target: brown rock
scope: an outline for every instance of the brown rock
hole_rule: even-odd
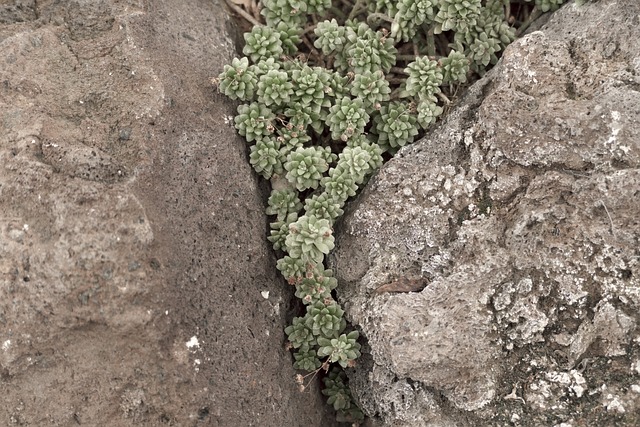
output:
[[[228,121],[235,109],[208,83],[235,54],[226,29],[230,25],[220,1],[79,1],[18,2],[14,7],[0,7],[0,120],[0,405],[0,425],[93,425],[330,426],[335,420],[316,389],[299,394],[289,353],[285,350],[283,330],[290,305],[290,291],[277,274],[266,234],[263,195],[247,162],[245,147]]]

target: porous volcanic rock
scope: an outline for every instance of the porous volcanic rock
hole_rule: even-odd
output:
[[[422,140],[404,149],[382,168],[340,224],[333,264],[340,282],[339,295],[349,319],[361,330],[367,341],[360,365],[349,373],[353,391],[364,411],[386,426],[478,426],[605,425],[634,426],[640,424],[640,340],[637,327],[640,320],[640,129],[640,3],[630,0],[603,0],[579,6],[569,3],[556,12],[546,25],[511,44],[496,67],[474,86],[446,120]]]
[[[275,269],[275,260],[265,238],[264,194],[247,161],[246,147],[229,121],[236,107],[215,91],[210,81],[235,54],[228,15],[220,1],[21,0],[0,5],[0,282],[0,425],[49,426],[165,426],[331,426],[336,422],[317,390],[298,392],[290,354],[284,348],[284,327],[292,296]]]

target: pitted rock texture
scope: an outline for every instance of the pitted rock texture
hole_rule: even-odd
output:
[[[638,327],[640,303],[640,124],[640,44],[640,3],[629,0],[602,0],[579,7],[571,3],[558,10],[541,30],[527,35],[507,48],[498,66],[472,87],[463,101],[439,127],[413,146],[407,147],[382,168],[340,223],[333,263],[341,284],[339,295],[348,317],[366,336],[365,356],[350,376],[353,391],[365,412],[385,426],[444,426],[636,425],[640,424],[640,343]],[[419,284],[415,292],[378,292],[397,280]]]
[[[332,426],[335,418],[317,389],[299,393],[289,352],[284,349],[284,328],[291,295],[276,271],[271,249],[265,240],[264,196],[247,161],[246,148],[228,120],[235,109],[209,83],[236,54],[229,35],[230,22],[221,1],[23,1],[0,5],[0,325],[0,425],[47,426],[198,426]]]

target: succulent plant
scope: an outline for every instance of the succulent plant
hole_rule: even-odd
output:
[[[290,325],[284,329],[293,348],[297,348],[312,347],[316,342],[316,337],[312,332],[311,328],[306,323],[309,315],[308,314],[304,317],[295,317]]]
[[[298,219],[297,213],[289,213],[285,219],[281,221],[277,221],[270,223],[270,234],[267,238],[273,245],[274,250],[280,250],[285,248],[286,244],[286,240],[289,234],[289,226],[293,223]]]
[[[293,365],[295,369],[299,369],[307,371],[313,371],[319,368],[321,365],[320,359],[319,359],[315,350],[309,347],[304,347],[294,353],[294,357],[295,361]]]
[[[332,162],[335,156],[330,151],[328,147],[300,147],[289,154],[284,167],[287,172],[286,177],[300,192],[309,188],[316,189],[323,175],[329,168],[329,163]]]
[[[365,149],[359,146],[355,147],[345,147],[339,156],[338,167],[342,168],[347,175],[351,176],[356,184],[361,184],[372,168],[371,162],[371,153]]]
[[[319,301],[314,304],[307,306],[307,317],[305,323],[311,330],[314,336],[322,336],[326,338],[338,337],[346,326],[346,322],[343,317],[344,311],[340,308],[338,304],[332,301],[329,304]]]
[[[250,58],[253,63],[257,63],[261,60],[269,58],[277,58],[284,53],[283,52],[282,43],[280,37],[280,32],[275,28],[264,26],[255,26],[250,33],[245,33],[244,38],[246,43],[242,53]]]
[[[268,200],[268,206],[265,212],[269,215],[276,215],[278,221],[282,221],[291,213],[298,213],[302,208],[302,204],[300,201],[298,192],[291,189],[282,189],[280,190],[272,190],[271,194]]]
[[[353,99],[346,97],[341,97],[330,109],[327,117],[332,139],[341,140],[345,142],[355,136],[362,134],[365,126],[369,120],[369,116],[366,111],[362,100],[358,98]]]
[[[299,45],[302,41],[300,36],[302,32],[302,28],[299,26],[280,21],[275,27],[280,34],[281,43],[283,50],[283,54],[287,55],[292,56],[298,51],[297,45]]]
[[[400,17],[404,21],[411,21],[417,25],[421,25],[425,23],[429,23],[434,19],[436,10],[439,5],[439,0],[401,0],[398,5],[398,13],[396,14],[396,18]]]
[[[291,284],[296,284],[306,276],[307,271],[310,267],[308,263],[300,258],[295,258],[287,255],[282,258],[278,260],[276,265],[278,269],[285,278]]]
[[[389,100],[391,91],[388,80],[386,80],[383,71],[379,70],[375,72],[366,72],[355,75],[351,88],[351,94],[354,98],[362,100],[366,111],[370,112],[381,109],[382,103]]]
[[[244,101],[248,101],[253,98],[257,84],[257,78],[254,72],[249,66],[248,58],[244,57],[242,58],[233,58],[231,65],[225,65],[223,71],[218,77],[219,83],[219,90],[231,99],[238,99]]]
[[[355,182],[354,177],[350,176],[344,168],[340,167],[336,167],[329,170],[329,176],[322,179],[321,184],[324,188],[328,196],[338,201],[342,204],[350,197],[355,196],[358,186]]]
[[[304,128],[307,127],[300,124],[295,126],[290,122],[284,126],[276,128],[277,139],[280,144],[280,154],[283,159],[286,159],[291,152],[303,147],[305,143],[309,142],[311,138]]]
[[[484,32],[490,37],[495,38],[500,40],[501,48],[505,47],[512,42],[515,38],[514,30],[509,25],[503,18],[504,12],[504,2],[501,0],[485,0],[485,7],[482,9],[475,28],[473,28],[465,34],[466,44],[468,45],[472,44],[476,37],[480,34]]]
[[[564,2],[564,0],[535,0],[535,3],[537,7],[539,7],[542,12],[546,12],[553,11],[557,10]],[[525,0],[528,1],[532,1],[530,0]]]
[[[249,69],[255,74],[258,79],[263,75],[272,70],[278,70],[282,69],[281,63],[274,58],[270,57],[265,59],[261,60],[256,64],[250,65]],[[257,81],[256,84],[257,87]]]
[[[292,257],[301,259],[305,262],[310,262],[318,264],[322,262],[324,255],[328,254],[334,247],[334,242],[333,231],[328,220],[303,215],[295,222],[290,224],[289,231],[285,243],[288,254]]]
[[[273,173],[282,173],[282,162],[280,150],[280,144],[276,138],[269,137],[258,140],[250,149],[250,154],[249,156],[250,162],[256,172],[263,176],[265,179],[269,179]]]
[[[327,20],[318,23],[314,31],[314,32],[317,37],[314,46],[322,51],[326,56],[338,51],[341,51],[346,43],[346,28],[339,25],[335,19],[330,20],[332,21]]]
[[[311,14],[315,13],[318,14],[323,14],[327,10],[331,8],[332,4],[332,0],[306,0],[306,6],[307,4],[306,13]]]
[[[431,124],[435,123],[437,118],[443,111],[442,107],[438,106],[433,98],[428,98],[420,101],[417,105],[417,109],[418,115],[417,120],[420,125],[423,129],[427,129]]]
[[[302,278],[296,285],[296,289],[295,296],[301,299],[306,304],[313,304],[319,301],[323,301],[331,297],[331,291],[337,286],[337,282],[335,278],[326,276],[315,276]]]
[[[436,23],[434,32],[437,34],[446,31],[453,30],[457,32],[463,32],[476,25],[476,20],[480,14],[482,5],[481,0],[440,0],[440,7],[437,14],[434,19]]]
[[[321,112],[313,106],[305,105],[300,102],[294,102],[284,111],[284,115],[289,118],[289,123],[296,129],[301,129],[305,130],[310,125],[317,132],[321,133],[324,127]]]
[[[234,120],[236,129],[240,135],[244,136],[248,143],[250,142],[261,139],[272,134],[274,130],[273,122],[275,121],[275,114],[267,107],[261,104],[256,102],[249,104],[244,104],[237,107],[238,114]]]
[[[340,71],[351,71],[357,74],[362,73],[367,71],[372,72],[379,70],[388,72],[395,63],[397,51],[392,40],[381,33],[373,31],[366,23],[360,23],[355,31],[351,28],[347,27],[346,34],[347,41],[340,55],[336,57],[336,65]]]
[[[331,103],[325,99],[325,89],[329,84],[329,74],[304,64],[302,64],[291,71],[291,77],[294,87],[292,98],[293,102],[298,102],[303,106],[309,106],[313,108],[328,107]]]
[[[413,139],[418,133],[416,126],[417,119],[407,108],[403,103],[397,102],[393,102],[388,105],[383,106],[379,113],[374,120],[374,129],[378,136],[378,142],[383,148],[394,149],[401,147],[413,141]]]
[[[373,143],[372,140],[371,135],[365,133],[352,138],[348,141],[346,142],[346,146],[349,147],[353,147],[360,146],[364,148],[373,145],[377,146],[377,144]]]
[[[438,0],[401,0],[398,4],[398,10],[394,17],[394,22],[391,27],[391,36],[394,38],[398,37],[406,42],[414,38],[420,27],[433,21],[435,16],[435,12],[438,5]]]
[[[353,148],[359,147],[366,151],[369,155],[369,173],[373,172],[382,166],[384,160],[382,156],[383,151],[380,145],[371,142],[365,138],[357,143],[349,146]]]
[[[349,96],[350,92],[349,85],[350,87],[350,80],[349,76],[343,75],[339,72],[328,72],[329,78],[329,86],[327,90],[327,94],[337,99],[340,98]]]
[[[364,418],[362,412],[354,405],[350,390],[346,383],[347,381],[344,371],[336,368],[333,368],[323,380],[324,384],[323,394],[328,397],[327,401],[336,411],[340,412],[344,415],[347,415],[354,420],[360,420]]]
[[[416,96],[420,98],[427,98],[432,96],[440,91],[440,86],[443,82],[443,74],[438,62],[431,60],[427,57],[420,57],[409,64],[405,70],[408,76],[406,80],[405,90],[409,96]]]
[[[269,107],[273,105],[278,106],[288,103],[293,92],[293,84],[289,82],[287,72],[278,70],[271,70],[261,76],[258,82],[257,96],[260,103]]]
[[[378,12],[385,13],[387,16],[392,17],[396,15],[398,11],[398,0],[372,0],[368,2],[370,12]]]
[[[451,49],[451,51],[448,56],[441,59],[440,62],[443,73],[443,83],[463,83],[467,82],[467,75],[469,71],[469,61],[464,54]]]
[[[476,39],[470,47],[472,60],[479,64],[483,65],[485,67],[491,63],[494,64],[499,60],[495,54],[501,50],[500,44],[500,40],[488,37],[486,33],[481,33]]]
[[[276,27],[280,22],[293,26],[300,26],[306,18],[305,10],[302,9],[306,6],[305,0],[261,0],[262,6],[261,14],[264,16],[267,23],[270,27]]]
[[[327,219],[332,225],[335,220],[343,214],[342,205],[339,200],[337,200],[331,197],[325,192],[314,195],[306,199],[305,204],[305,215],[323,219]]]
[[[356,342],[360,334],[356,331],[353,331],[348,334],[342,334],[337,338],[327,338],[320,336],[316,339],[319,347],[317,354],[320,357],[328,357],[328,361],[332,363],[338,363],[344,368],[348,367],[350,363],[360,356],[360,344]]]

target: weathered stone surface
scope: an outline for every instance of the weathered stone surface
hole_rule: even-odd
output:
[[[368,353],[351,376],[352,388],[366,412],[389,426],[566,425],[639,425],[640,387],[638,324],[640,303],[640,221],[640,92],[639,2],[603,0],[578,7],[569,3],[552,16],[547,25],[510,45],[497,67],[474,86],[452,115],[423,140],[402,150],[373,179],[340,226],[333,263],[342,284],[339,295],[349,319],[361,329],[368,342]],[[424,290],[407,293],[379,293],[375,290],[399,278],[417,283]]]
[[[266,240],[263,196],[246,158],[246,148],[228,120],[234,109],[209,83],[234,54],[225,11],[219,1],[17,1],[0,6],[0,181],[0,425],[96,425],[331,426],[334,418],[317,390],[299,394],[283,333],[290,295],[274,267],[275,261]]]

